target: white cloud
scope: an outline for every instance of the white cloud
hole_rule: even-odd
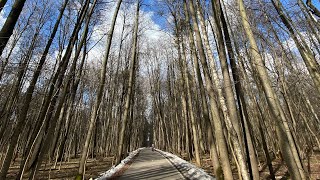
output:
[[[89,61],[93,62],[99,60],[101,60],[105,52],[106,36],[107,31],[110,30],[111,21],[115,10],[115,3],[111,3],[104,6],[100,12],[99,19],[99,23],[93,28],[93,32],[91,40],[91,47],[94,43],[95,45],[91,50],[88,55]],[[144,51],[146,46],[149,44],[157,44],[165,39],[169,39],[169,35],[161,29],[161,28],[157,23],[153,21],[154,12],[147,12],[140,9],[139,32],[139,40],[140,44],[139,46],[141,51]],[[117,51],[120,43],[121,34],[124,20],[125,20],[125,25],[124,36],[128,36],[125,43],[129,43],[133,28],[133,24],[135,21],[135,15],[136,5],[134,4],[130,5],[122,4],[117,19],[112,42],[112,51]]]

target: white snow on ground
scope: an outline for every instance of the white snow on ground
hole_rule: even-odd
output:
[[[99,178],[96,178],[96,180],[105,180],[111,177],[122,168],[134,157],[138,154],[140,150],[144,149],[145,148],[140,148],[138,149],[133,151],[129,153],[129,156],[128,156],[120,162],[117,166],[113,166],[107,171],[101,174]]]
[[[206,180],[214,180],[215,178],[209,175],[202,169],[197,167],[173,154],[156,149],[159,152],[173,163],[183,174],[183,175],[192,180],[199,180],[197,179]]]

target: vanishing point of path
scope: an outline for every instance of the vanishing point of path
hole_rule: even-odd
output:
[[[146,149],[141,150],[138,155],[130,166],[118,179],[123,180],[143,180],[141,179],[156,180],[164,179],[168,180],[170,179],[175,180],[179,180],[186,179],[169,161],[158,152],[157,151],[153,151],[148,148],[144,148]]]

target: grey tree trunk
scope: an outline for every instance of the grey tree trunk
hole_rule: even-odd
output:
[[[61,115],[62,117],[64,113],[62,108],[66,105],[65,100],[69,92],[72,79],[74,76],[76,69],[77,62],[82,48],[87,38],[88,30],[91,16],[94,10],[95,4],[96,6],[96,1],[94,1],[88,13],[87,18],[82,36],[77,49],[74,59],[70,68],[70,70],[66,78],[65,79],[65,84],[59,96],[59,102],[56,108],[56,111],[54,115],[51,113],[54,111],[53,110],[48,113],[46,117],[46,118],[50,119],[50,123],[48,123],[47,128],[45,131],[45,134],[43,138],[41,146],[37,149],[35,149],[33,155],[37,155],[36,161],[32,162],[32,171],[31,176],[35,176],[37,173],[43,160],[46,156],[47,154],[50,156],[48,153],[50,146],[51,148],[52,140],[56,127],[57,123],[58,123]],[[53,98],[52,102],[57,100],[54,99],[58,99],[58,94],[56,94]],[[54,116],[51,120],[52,114]],[[59,132],[60,130],[60,126],[58,130]]]
[[[318,93],[320,93],[320,66],[318,62],[316,60],[314,55],[313,55],[311,50],[304,39],[299,32],[296,31],[288,16],[286,16],[286,15],[282,8],[282,3],[278,0],[272,0],[272,3],[275,8],[280,16],[281,19],[284,24],[287,28],[299,51],[313,81]]]
[[[190,115],[191,126],[193,137],[193,142],[195,151],[196,163],[199,166],[201,166],[200,152],[199,151],[198,133],[194,116],[193,107],[193,105],[190,87],[188,75],[186,61],[187,61],[185,53],[185,48],[183,39],[183,37],[181,41],[182,47],[181,59],[182,67],[182,77],[184,80],[188,102],[187,100],[188,106],[188,111]],[[180,47],[178,51],[180,51],[181,53],[181,51]]]
[[[265,67],[260,54],[259,55],[259,50],[255,40],[249,23],[244,5],[243,0],[238,0],[240,12],[242,19],[242,23],[251,46],[251,51],[253,63],[256,69],[264,91],[268,104],[271,110],[272,114],[276,121],[276,129],[281,151],[288,166],[290,174],[293,179],[306,179],[303,172],[302,173],[303,169],[301,163],[296,162],[297,156],[297,150],[292,141],[292,136],[290,131],[288,127],[287,127],[282,123],[287,121],[281,109],[279,104],[279,100],[271,86],[271,84]]]
[[[228,29],[227,19],[225,17],[222,7],[221,3],[217,1],[216,6],[216,11],[218,11],[217,15],[221,21],[221,26],[223,30],[225,44],[227,49],[228,54],[231,68],[232,75],[234,82],[235,89],[237,100],[237,104],[239,108],[240,117],[240,121],[242,125],[242,129],[245,149],[247,155],[247,159],[250,178],[256,180],[260,179],[259,172],[257,158],[254,147],[252,137],[252,127],[250,121],[249,123],[249,118],[246,105],[241,83],[240,75],[236,62],[236,58],[233,49],[230,35]],[[241,137],[238,138],[241,139]]]
[[[82,151],[81,158],[79,165],[78,175],[76,177],[77,180],[79,180],[83,178],[83,176],[87,154],[90,142],[94,127],[93,127],[95,123],[103,94],[104,89],[105,85],[106,73],[106,68],[109,56],[112,40],[115,25],[118,14],[122,0],[118,0],[114,14],[112,20],[111,28],[110,29],[107,36],[106,49],[106,50],[100,74],[100,83],[99,88],[97,94],[97,98],[94,105],[93,109],[91,113],[90,121],[88,131],[83,149]]]
[[[204,51],[201,38],[200,32],[196,21],[193,20],[193,24],[192,26],[194,30],[196,33],[196,42],[198,47],[198,51],[200,56],[200,62],[201,62],[204,73],[205,79],[205,86],[209,96],[210,108],[211,108],[212,120],[211,124],[214,126],[215,134],[216,139],[219,150],[221,161],[222,168],[225,180],[226,179],[233,179],[231,168],[229,160],[228,150],[223,130],[222,119],[220,118],[220,114],[217,103],[216,104],[215,97],[215,93],[213,87],[212,81],[210,75],[208,66],[206,61],[206,57]],[[189,15],[186,13],[188,13],[186,1],[184,1],[184,5],[186,16]],[[191,44],[191,48],[196,46]],[[189,30],[192,35],[192,32],[190,28]],[[193,39],[189,40],[194,43]],[[187,17],[187,21],[189,21],[189,20]],[[190,36],[191,38],[194,36]],[[195,19],[195,17],[192,18]]]
[[[137,58],[138,34],[139,16],[140,4],[140,0],[137,0],[137,7],[135,17],[134,31],[133,38],[133,42],[131,58],[131,64],[128,83],[127,92],[125,99],[124,111],[122,116],[122,120],[119,135],[119,141],[116,159],[116,164],[120,163],[122,156],[123,150],[123,146],[125,134],[126,127],[129,115],[130,103],[131,97],[133,93],[133,87],[135,78],[136,64]]]
[[[17,124],[16,129],[15,129],[11,138],[8,153],[7,153],[4,165],[1,170],[0,179],[5,178],[6,175],[9,168],[13,153],[15,147],[20,133],[25,123],[25,122],[30,105],[35,86],[37,81],[39,77],[44,63],[47,55],[51,46],[53,40],[58,29],[59,24],[66,6],[68,2],[68,0],[66,0],[61,10],[58,18],[56,22],[53,30],[47,43],[44,51],[40,59],[39,63],[30,83],[29,87],[27,88],[26,95],[25,99],[23,104],[22,111],[20,114],[18,121],[17,119]]]
[[[0,56],[1,56],[3,51],[6,46],[8,41],[12,34],[16,23],[17,22],[26,0],[16,0],[13,5],[11,10],[2,28],[0,31]],[[5,3],[3,0],[2,3],[3,1],[5,5]]]

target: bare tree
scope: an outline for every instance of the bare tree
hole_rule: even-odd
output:
[[[2,55],[2,53],[7,44],[8,41],[12,34],[16,23],[21,13],[26,0],[15,0],[15,1],[9,14],[1,30],[0,31],[0,55]],[[4,6],[5,2],[6,1],[2,1],[1,2]]]
[[[100,74],[100,84],[98,92],[97,97],[93,110],[91,114],[89,127],[81,157],[81,159],[79,165],[79,171],[77,176],[76,179],[82,179],[83,176],[85,163],[90,142],[94,125],[97,117],[97,115],[101,101],[105,84],[106,72],[106,68],[109,56],[110,49],[112,41],[113,33],[115,26],[116,21],[122,0],[118,0],[115,11],[113,17],[111,27],[109,32],[108,32],[105,56]]]

